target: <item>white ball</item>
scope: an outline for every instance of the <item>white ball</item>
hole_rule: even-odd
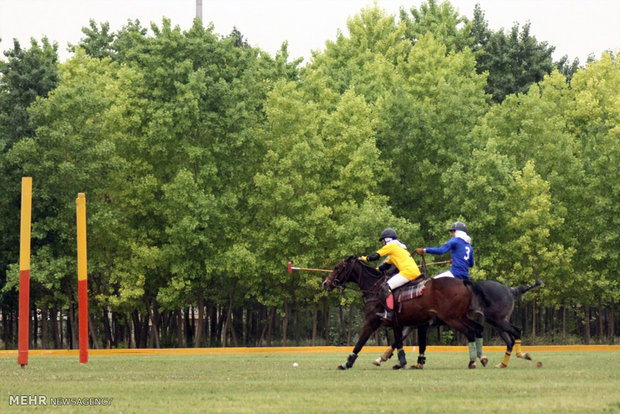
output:
[[[296,361],[295,363],[294,361],[293,366],[295,368],[299,367],[299,365]]]

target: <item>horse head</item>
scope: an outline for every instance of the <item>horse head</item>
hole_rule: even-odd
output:
[[[335,288],[343,286],[346,282],[350,281],[351,277],[353,273],[353,269],[354,265],[358,260],[356,256],[350,256],[350,257],[343,259],[336,265],[334,269],[323,282],[322,286],[326,291],[330,291]]]

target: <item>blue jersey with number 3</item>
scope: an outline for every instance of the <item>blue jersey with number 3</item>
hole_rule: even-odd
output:
[[[440,255],[448,252],[449,250],[452,259],[451,272],[457,279],[469,279],[469,268],[474,266],[474,254],[472,246],[464,240],[455,236],[442,246],[433,248],[426,248],[426,252],[435,255]]]

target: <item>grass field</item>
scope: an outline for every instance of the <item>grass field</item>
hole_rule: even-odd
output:
[[[391,367],[393,361],[379,368],[370,364],[378,355],[374,352],[362,352],[353,369],[344,372],[334,369],[346,359],[347,353],[268,353],[256,354],[91,356],[88,364],[80,365],[76,357],[31,356],[27,368],[20,368],[13,357],[0,357],[0,413],[31,412],[132,413],[448,413],[565,413],[620,412],[620,354],[616,351],[592,352],[541,352],[533,355],[535,362],[513,359],[508,369],[491,368],[504,356],[499,352],[488,352],[490,363],[486,368],[467,370],[467,354],[463,352],[429,353],[426,369],[393,371]],[[92,398],[112,398],[110,406],[51,406],[51,398]],[[36,407],[10,405],[11,395],[45,396],[48,405]],[[409,362],[415,362],[415,354],[409,353]],[[544,364],[536,369],[536,360]],[[293,368],[293,362],[299,362],[299,367]]]

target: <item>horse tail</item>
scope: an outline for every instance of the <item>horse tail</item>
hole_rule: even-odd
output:
[[[516,288],[512,287],[510,289],[513,295],[513,297],[517,299],[530,290],[535,288],[543,284],[543,282],[539,279],[537,279],[534,284],[532,284],[521,286]]]

